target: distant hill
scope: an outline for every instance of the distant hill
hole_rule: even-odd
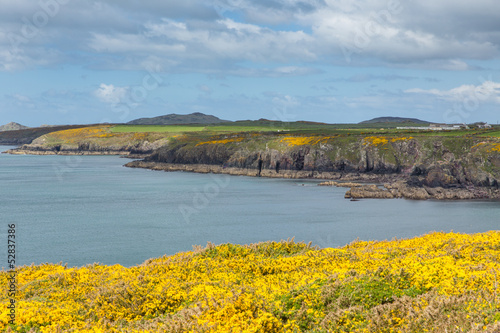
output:
[[[150,118],[142,118],[130,121],[126,124],[135,125],[166,125],[189,124],[211,124],[229,122],[229,121],[218,118],[219,117],[196,112],[198,113],[194,113],[186,115],[171,114]]]
[[[28,129],[29,127],[13,122],[8,123],[8,124],[0,126],[0,132],[3,131],[11,131],[24,129]]]
[[[425,124],[430,124],[430,122],[414,118],[391,117],[378,117],[370,120],[360,122],[359,124],[365,124],[386,123],[406,123]]]

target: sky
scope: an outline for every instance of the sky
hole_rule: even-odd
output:
[[[228,120],[265,119],[287,121],[304,120],[331,123],[354,123],[380,116],[412,117],[439,123],[469,123],[481,121],[497,124],[500,120],[500,2],[496,0],[243,0],[135,0],[0,0],[0,125],[13,121],[29,126],[60,124],[121,123],[143,117],[200,112]]]

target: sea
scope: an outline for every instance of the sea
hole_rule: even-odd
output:
[[[16,266],[49,263],[66,264],[70,267],[98,263],[109,265],[117,264],[128,267],[141,264],[148,259],[190,250],[197,245],[229,243],[244,244],[292,239],[322,247],[340,247],[356,240],[387,240],[413,237],[436,231],[468,233],[475,233],[500,229],[500,201],[428,201],[369,199],[353,201],[344,198],[345,188],[317,186],[320,181],[258,178],[254,177],[155,171],[123,167],[129,160],[115,156],[41,156],[0,154],[0,267],[7,268],[7,236],[10,228],[14,223]],[[0,146],[0,152],[13,147]]]

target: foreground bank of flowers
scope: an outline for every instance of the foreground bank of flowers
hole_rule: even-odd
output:
[[[500,277],[500,232],[491,232],[479,234],[435,233],[412,239],[377,242],[354,242],[342,248],[315,249],[306,244],[289,241],[263,243],[245,246],[227,244],[216,246],[209,244],[206,248],[150,260],[136,267],[94,265],[78,268],[70,268],[51,264],[18,268],[17,326],[7,326],[7,288],[2,287],[0,330],[56,332],[66,331],[113,332],[411,332],[490,332],[500,329],[500,303],[497,289]],[[1,272],[2,286],[7,279],[7,272]]]

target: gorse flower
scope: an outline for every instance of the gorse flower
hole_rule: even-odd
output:
[[[283,143],[287,144],[289,146],[296,146],[311,145],[311,146],[326,142],[331,139],[335,138],[335,136],[288,136],[281,139],[280,142]]]
[[[138,266],[127,268],[119,265],[109,266],[95,264],[75,269],[53,264],[17,268],[18,289],[15,327],[8,326],[7,308],[9,300],[5,284],[8,272],[0,272],[2,284],[0,310],[0,330],[55,332],[63,331],[84,332],[384,332],[425,332],[494,331],[500,327],[498,290],[500,267],[500,231],[477,234],[434,233],[411,239],[375,242],[357,241],[343,247],[319,249],[307,244],[288,241],[259,243],[246,246],[227,244],[216,246],[210,244],[205,248],[149,260]]]
[[[413,137],[393,137],[375,136],[371,136],[369,137],[365,137],[363,141],[363,145],[370,145],[375,146],[384,145],[390,142],[407,141],[413,139]]]

